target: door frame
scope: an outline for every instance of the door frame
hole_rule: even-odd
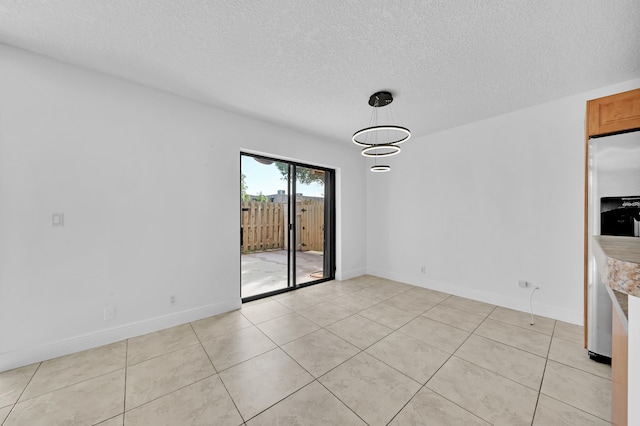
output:
[[[287,207],[288,211],[288,223],[284,224],[287,234],[287,284],[284,288],[242,298],[242,279],[240,279],[240,295],[243,303],[299,289],[335,279],[336,263],[336,205],[335,198],[336,170],[331,168],[279,158],[279,157],[240,151],[240,162],[243,156],[250,157],[288,164],[289,172],[287,177],[288,201]],[[300,284],[296,284],[296,246],[297,240],[296,193],[296,167],[303,167],[317,170],[321,170],[325,173],[324,194],[324,237],[323,270],[326,277]],[[239,227],[242,239],[242,218]],[[240,268],[240,277],[242,277],[242,262]],[[242,162],[239,169],[242,176]],[[239,212],[242,217],[242,207]],[[240,247],[240,257],[243,251]],[[242,201],[240,196],[240,206]]]

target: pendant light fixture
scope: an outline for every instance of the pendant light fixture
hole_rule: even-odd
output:
[[[387,112],[386,119],[388,123],[393,122],[395,118],[393,109],[388,105],[392,103],[393,98],[390,92],[380,91],[370,96],[368,103],[373,108],[369,124],[369,126],[355,132],[352,137],[352,142],[359,146],[363,147],[361,154],[366,157],[371,157],[376,159],[395,155],[401,152],[401,148],[398,145],[406,141],[410,138],[411,134],[410,130],[404,127],[398,125],[388,124],[378,125],[378,112],[379,108],[384,107]],[[385,172],[390,170],[390,166],[386,165],[378,165],[376,160],[376,164],[370,168],[372,172]]]
[[[371,171],[374,172],[386,172],[390,171],[390,166],[386,165],[375,165],[371,167]]]

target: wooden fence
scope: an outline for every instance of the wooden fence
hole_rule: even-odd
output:
[[[284,248],[284,242],[286,234],[284,223],[284,210],[286,210],[286,204],[268,202],[248,201],[242,203],[242,252],[246,253]]]
[[[242,253],[248,253],[287,248],[287,204],[268,202],[248,201],[242,203],[242,217],[241,221],[242,231]],[[324,251],[324,201],[306,200],[296,202],[296,213],[298,242],[296,246],[296,250],[307,251]]]
[[[303,251],[324,251],[324,201],[307,200],[296,202],[297,225],[298,245],[297,249]]]

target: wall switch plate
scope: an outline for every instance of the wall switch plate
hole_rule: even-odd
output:
[[[521,288],[528,288],[530,285],[530,283],[525,280],[519,280],[518,282],[518,286]]]
[[[64,226],[64,213],[53,213],[52,216],[52,226],[57,226],[61,227]]]
[[[115,319],[115,308],[114,306],[104,307],[104,321],[110,321]]]

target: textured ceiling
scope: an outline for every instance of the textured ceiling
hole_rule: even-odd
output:
[[[371,93],[385,88],[395,95],[394,110],[415,135],[422,135],[611,84],[640,77],[640,1],[636,0],[494,0],[432,0],[412,1],[390,0],[295,1],[199,0],[0,0],[0,42],[26,49],[220,107],[313,132],[347,143],[353,132],[369,123],[371,108],[366,104]]]

